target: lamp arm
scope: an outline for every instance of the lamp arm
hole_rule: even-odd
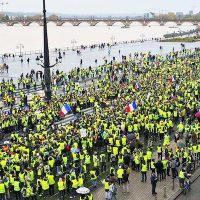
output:
[[[56,63],[55,64],[48,67],[46,67],[43,65],[39,63],[36,65],[39,65],[43,68],[52,68],[58,64],[58,62]]]
[[[58,62],[56,62],[56,63],[48,67],[51,68],[52,68],[58,64]]]
[[[38,63],[36,64],[39,65],[43,68],[45,68],[42,64]]]

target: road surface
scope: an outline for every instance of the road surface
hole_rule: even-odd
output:
[[[185,195],[183,195],[183,194],[178,197],[177,200],[199,200],[200,198],[200,186],[199,188],[200,182],[200,177],[192,184],[191,189],[192,190]]]

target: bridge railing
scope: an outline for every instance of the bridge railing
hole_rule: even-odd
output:
[[[143,19],[139,19],[127,17],[128,18],[108,18],[102,17],[94,18],[90,17],[92,18],[77,18],[73,17],[71,18],[67,17],[69,18],[63,18],[53,19],[49,18],[49,19],[47,18],[48,21],[102,21],[100,20],[105,21],[116,21],[114,20],[118,21],[131,20],[145,20]],[[0,22],[12,22],[17,21],[22,22],[26,21],[24,22],[33,21],[42,21],[42,19],[38,19],[22,18],[15,18],[17,19],[4,20],[0,20]]]
[[[79,21],[77,22],[84,21],[140,21],[149,22],[153,21],[162,22],[171,22],[169,21],[178,22],[199,22],[200,20],[192,19],[178,19],[178,18],[171,20],[163,18],[151,18],[135,17],[130,17],[126,16],[128,17],[69,17],[63,18],[65,17],[59,17],[56,19],[47,18],[48,21],[56,22],[63,21]],[[41,22],[43,20],[41,19],[20,18],[15,18],[17,19],[4,20],[0,20],[0,23],[25,22],[33,22],[33,21],[37,22]]]

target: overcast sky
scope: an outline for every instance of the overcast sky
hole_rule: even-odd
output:
[[[120,14],[143,13],[152,11],[153,12],[158,12],[181,11],[186,13],[190,10],[194,10],[196,12],[200,12],[200,0],[46,0],[48,12],[62,13],[67,14]],[[40,12],[42,9],[42,0],[0,0],[0,2],[8,2],[8,5],[5,5],[3,8],[4,11],[10,11],[33,12]]]

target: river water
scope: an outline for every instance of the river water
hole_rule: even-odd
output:
[[[74,27],[68,24],[60,27],[56,27],[54,23],[48,24],[49,46],[50,49],[58,48],[62,48],[83,45],[99,44],[106,42],[110,43],[113,42],[136,40],[155,38],[161,38],[164,34],[169,33],[181,31],[185,31],[196,28],[189,24],[185,24],[182,26],[177,27],[172,23],[165,26],[159,26],[155,23],[152,23],[148,26],[142,26],[138,24],[134,24],[129,28],[121,28],[122,24],[117,24],[111,27],[108,27],[101,23],[94,27],[91,27],[84,23],[77,27]],[[80,59],[84,60],[82,67],[95,66],[95,59],[98,59],[97,65],[104,64],[104,57],[109,61],[115,56],[117,60],[120,60],[122,55],[129,55],[129,53],[140,52],[165,53],[172,51],[173,46],[175,50],[181,50],[181,46],[180,43],[162,43],[149,41],[144,43],[122,44],[112,47],[110,51],[110,56],[108,53],[108,49],[100,50],[98,48],[91,50],[87,49],[78,56],[74,51],[68,50],[63,58],[62,63],[56,66],[54,70],[58,69],[63,70],[66,72],[70,70],[74,67],[80,66]],[[21,25],[17,25],[10,27],[0,24],[0,54],[19,52],[19,49],[16,48],[18,44],[22,43],[24,47],[21,51],[28,51],[43,50],[43,36],[42,29],[43,28],[34,23],[29,26],[25,27]],[[36,55],[29,55],[23,57],[24,62],[22,64],[19,57],[6,59],[8,60],[0,60],[0,62],[6,62],[9,66],[9,73],[0,74],[1,77],[11,76],[12,77],[17,77],[22,73],[30,72],[31,69],[42,70],[42,68],[35,63]],[[200,43],[188,43],[185,48],[193,48],[199,46]],[[55,63],[55,59],[58,55],[54,53],[50,53],[51,60],[51,64]],[[25,59],[30,58],[30,62],[28,65]],[[164,46],[161,52],[159,46]],[[119,49],[121,52],[119,55]]]
[[[116,41],[137,40],[142,38],[158,38],[162,37],[166,33],[178,32],[179,30],[184,31],[196,28],[189,23],[185,23],[181,26],[177,26],[173,23],[168,23],[164,26],[159,26],[156,22],[152,22],[147,26],[141,26],[139,22],[137,23],[133,23],[130,28],[121,28],[123,24],[117,23],[111,27],[106,26],[104,23],[100,23],[93,27],[89,26],[87,23],[83,23],[76,27],[66,23],[62,26],[57,26],[52,22],[48,24],[49,42],[49,49],[67,47],[73,46],[72,40],[76,41],[75,45],[80,45],[95,44],[105,42],[111,42],[111,38]],[[23,26],[19,24],[9,27],[4,24],[0,24],[0,54],[5,53],[9,53],[19,51],[16,47],[21,42],[24,46],[24,51],[28,51],[43,50],[43,27],[38,25],[37,23],[33,23],[28,26]]]

